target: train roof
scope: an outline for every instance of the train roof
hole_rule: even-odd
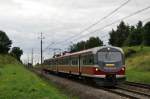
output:
[[[70,56],[81,54],[87,53],[91,53],[96,54],[98,50],[105,48],[109,48],[107,47],[112,48],[113,48],[117,49],[123,53],[124,53],[122,49],[118,47],[110,46],[98,46],[100,47],[95,47],[93,48],[80,51],[72,53],[68,53],[64,55],[54,58],[50,58],[52,59],[56,59],[65,57]],[[49,60],[49,59],[48,58],[48,60]]]

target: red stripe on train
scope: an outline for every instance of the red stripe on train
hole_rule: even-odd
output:
[[[93,68],[93,73],[96,75],[104,75],[108,73],[106,72],[104,72],[99,69],[100,68],[94,67]],[[121,68],[118,72],[114,73],[117,75],[125,75],[125,67]]]

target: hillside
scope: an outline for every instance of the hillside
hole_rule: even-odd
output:
[[[0,64],[19,64],[19,63],[16,59],[9,55],[0,55]]]
[[[126,54],[127,50],[131,49],[135,51],[136,51],[136,52],[127,57],[126,61],[127,69],[127,80],[132,81],[140,82],[145,83],[149,83],[150,85],[150,47],[143,47],[143,49],[140,48],[142,47],[137,47],[139,46],[135,47],[127,47],[123,48]]]
[[[40,78],[31,72],[26,69],[17,61],[12,57],[8,55],[0,55],[0,99],[36,99],[67,99],[71,96],[66,95],[66,94],[61,92],[61,90],[60,90],[52,83],[44,81]]]

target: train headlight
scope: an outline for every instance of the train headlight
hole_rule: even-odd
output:
[[[100,69],[97,68],[94,70],[98,71]]]
[[[125,71],[125,70],[124,66],[121,70],[124,71]]]

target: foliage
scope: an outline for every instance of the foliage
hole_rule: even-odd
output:
[[[125,57],[130,57],[132,55],[136,53],[136,50],[132,49],[127,49],[125,52]]]
[[[0,54],[6,55],[5,54],[7,55],[9,50],[10,50],[10,49],[12,42],[8,37],[5,32],[1,31],[0,32]],[[23,53],[23,51],[18,47],[13,47],[10,53],[10,54],[16,58],[17,60],[21,61],[20,58]]]
[[[61,92],[56,86],[56,85],[50,82],[43,81],[43,80],[31,72],[27,70],[22,66],[20,65],[9,64],[5,65],[4,64],[3,68],[0,68],[0,73],[1,71],[0,78],[1,78],[0,85],[0,99],[69,99],[69,96],[64,93]],[[73,96],[72,98],[74,98]]]
[[[150,60],[149,62],[150,56],[150,47],[145,47],[145,45],[141,51],[141,47],[139,46],[135,46],[137,47],[126,47],[122,48],[124,49],[124,51],[128,49],[132,49],[132,50],[136,51],[136,53],[131,55],[132,56],[127,57],[126,62],[126,68],[127,80],[130,81],[139,82],[146,83],[150,83]]]
[[[132,46],[143,45],[143,44],[147,46],[150,46],[150,22],[147,22],[144,27],[143,24],[140,20],[136,26],[132,26],[126,25],[123,21],[118,25],[116,30],[112,29],[113,30],[109,32],[110,37],[109,41],[109,45],[110,44],[114,46],[120,46],[118,47],[125,46]]]
[[[23,51],[18,47],[13,47],[10,53],[10,54],[18,60],[20,61],[20,58],[23,53]]]
[[[86,42],[85,41],[81,41],[76,44],[71,45],[70,48],[70,52],[74,52],[86,49]]]
[[[0,64],[4,64],[2,65],[7,64],[19,64],[19,62],[13,57],[8,54],[4,54],[0,55]]]
[[[103,44],[103,42],[97,37],[90,37],[89,40],[86,41],[86,47],[87,49],[99,46],[102,46]]]
[[[48,82],[42,79],[33,73],[23,67],[24,66],[13,57],[9,55],[0,55],[0,99],[68,99],[72,96],[68,94],[67,93],[65,90],[60,90],[54,83],[50,82]],[[72,97],[72,99],[74,99],[77,97]]]
[[[150,22],[146,23],[144,27],[143,40],[143,44],[146,45],[150,46]]]
[[[110,35],[109,43],[114,46],[119,46],[119,47],[123,46],[125,41],[126,41],[129,34],[129,26],[127,25],[122,21],[117,27],[117,28],[116,32],[115,30],[113,30],[109,33]]]
[[[104,45],[103,44],[103,42],[97,37],[91,37],[86,41],[81,41],[77,43],[70,46],[70,52],[74,52],[83,50],[95,47],[100,46]]]
[[[8,52],[10,49],[12,43],[10,39],[8,37],[5,32],[1,31],[0,32],[0,54],[4,54],[8,53]]]
[[[142,23],[140,20],[139,22],[136,27],[136,29],[133,25],[132,27],[131,25],[130,34],[128,37],[127,41],[126,42],[125,41],[126,45],[131,46],[136,46],[142,44],[143,36],[142,37],[143,29]]]

